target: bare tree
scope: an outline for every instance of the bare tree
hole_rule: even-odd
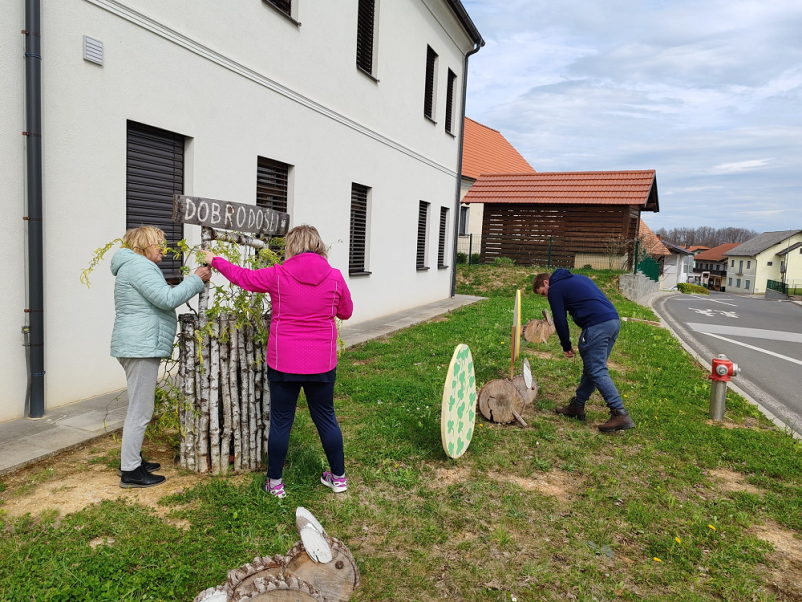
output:
[[[655,233],[666,239],[686,248],[695,245],[703,245],[711,248],[725,243],[743,243],[758,235],[757,231],[744,228],[729,227],[715,228],[708,226],[702,226],[695,228],[682,227],[669,229],[660,228]]]

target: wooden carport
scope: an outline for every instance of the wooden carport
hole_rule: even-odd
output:
[[[609,254],[618,251],[623,255],[630,255],[631,247],[638,235],[641,211],[659,211],[658,195],[655,170],[638,171],[499,174],[485,174],[480,176],[462,201],[466,203],[484,203],[481,255],[483,263],[491,263],[498,257],[508,257],[520,265],[545,265],[574,268],[578,257]]]

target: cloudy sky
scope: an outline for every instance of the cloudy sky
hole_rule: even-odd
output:
[[[802,227],[802,2],[779,0],[746,1],[624,0],[462,0],[487,44],[470,62],[467,116],[501,131],[537,171],[657,169],[661,212],[644,216],[652,229],[702,225],[743,227],[763,231]]]

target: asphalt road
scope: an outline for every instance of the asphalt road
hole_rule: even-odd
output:
[[[710,296],[698,295],[674,295],[658,298],[653,307],[684,341],[709,363],[715,355],[722,353],[740,366],[741,372],[733,381],[794,430],[802,435],[802,306],[789,302],[783,302],[753,297],[711,292]]]

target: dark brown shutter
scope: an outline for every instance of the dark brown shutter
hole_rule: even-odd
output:
[[[454,83],[456,76],[449,68],[448,72],[447,91],[446,99],[445,122],[445,130],[448,132],[453,133],[452,127],[453,95]]]
[[[434,87],[435,73],[437,54],[433,51],[431,47],[427,46],[426,78],[425,83],[424,115],[433,119]]]
[[[273,210],[286,213],[287,209],[288,171],[290,165],[258,156],[257,167],[257,180],[256,201],[257,205],[269,208]]]
[[[374,36],[375,0],[359,0],[358,7],[357,40],[357,49],[356,62],[358,67],[369,74],[373,74],[373,52]]]
[[[183,238],[183,224],[172,222],[173,194],[183,194],[184,174],[184,136],[143,124],[129,121],[127,125],[126,192],[126,228],[135,228],[145,225],[153,225],[163,230],[169,246],[176,249],[176,243]],[[180,268],[183,259],[165,256],[159,266],[169,282],[178,282],[181,278]]]
[[[291,0],[266,0],[277,8],[289,16],[291,16],[291,4],[292,4]]]
[[[429,203],[420,200],[419,207],[419,219],[417,245],[416,268],[419,269],[426,269],[426,242],[427,220],[428,209]]]
[[[448,209],[444,207],[441,207],[439,230],[438,253],[438,268],[442,268],[446,267],[444,262],[445,254],[446,235],[447,227],[447,217]]]
[[[352,183],[351,204],[350,238],[349,251],[349,274],[365,273],[367,221],[368,187]]]

